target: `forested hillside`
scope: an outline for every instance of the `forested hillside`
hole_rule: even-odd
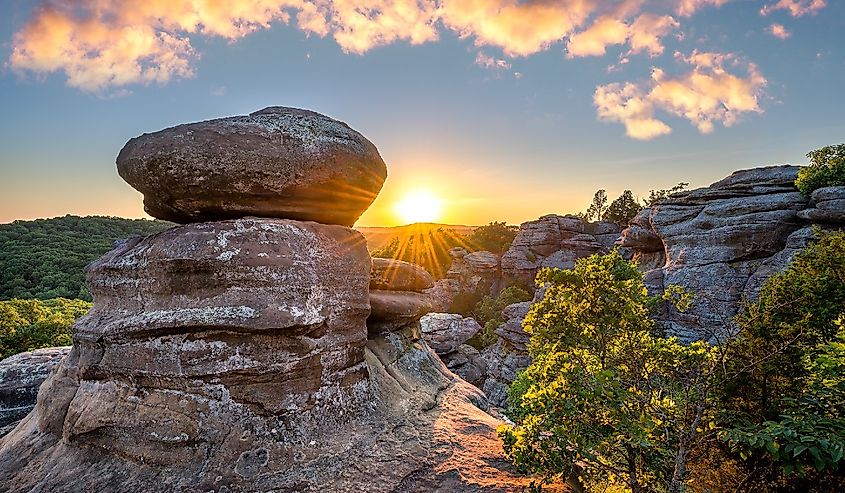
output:
[[[31,298],[46,299],[60,297],[81,299],[90,301],[91,297],[84,285],[83,267],[111,249],[115,241],[135,236],[151,234],[169,228],[172,224],[164,221],[95,216],[82,217],[68,216],[30,221],[18,221],[0,225],[0,300],[15,298]]]

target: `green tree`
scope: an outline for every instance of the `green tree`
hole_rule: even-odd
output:
[[[507,251],[515,237],[518,231],[518,227],[509,225],[504,222],[492,222],[487,225],[475,228],[471,233],[466,236],[465,241],[469,251],[489,251],[500,255]]]
[[[807,154],[810,164],[800,169],[796,181],[796,186],[803,195],[808,196],[816,189],[829,186],[840,186],[845,185],[845,143],[841,144],[828,146],[812,151]]]
[[[608,207],[603,220],[615,223],[621,227],[626,227],[633,218],[642,210],[643,206],[639,203],[630,190],[625,190],[620,196],[612,201]]]
[[[85,301],[58,298],[47,300],[28,300],[14,299],[7,301],[0,301],[0,359],[22,352],[47,347],[70,345],[72,341],[71,327],[77,318],[85,314],[92,307],[91,303]]]
[[[637,268],[614,253],[579,260],[571,271],[542,269],[536,281],[547,286],[544,298],[533,304],[523,326],[531,336],[529,348],[534,362],[515,380],[510,393],[510,413],[517,425],[500,428],[506,453],[520,468],[548,477],[561,476],[591,487],[624,487],[634,492],[653,491],[680,491],[687,479],[686,460],[703,430],[709,430],[712,417],[712,384],[719,353],[704,341],[684,346],[674,338],[657,337],[654,323],[649,317],[650,309],[662,301],[648,296]],[[689,303],[689,295],[671,288],[664,300],[673,299],[681,310]]]
[[[607,210],[607,195],[605,189],[601,189],[596,191],[590,205],[585,213],[579,215],[584,221],[603,221]]]
[[[93,216],[81,217],[68,215],[51,219],[41,219],[33,221],[18,221],[0,225],[0,300],[14,298],[31,299],[46,299],[59,297],[92,300],[85,286],[83,269],[86,265],[110,250],[116,240],[156,233],[173,226],[169,222]]]
[[[834,489],[845,487],[845,469],[842,458],[845,441],[845,419],[840,411],[845,404],[845,357],[841,316],[845,310],[845,233],[816,231],[818,240],[799,253],[785,271],[770,278],[764,285],[756,301],[748,304],[737,320],[743,336],[730,348],[729,369],[737,376],[726,382],[721,404],[720,420],[725,428],[722,437],[745,462],[746,474],[765,487],[788,484],[806,492],[824,480]]]
[[[650,190],[648,198],[644,202],[644,207],[651,207],[664,200],[673,194],[683,191],[688,187],[689,183],[682,182],[669,189]]]

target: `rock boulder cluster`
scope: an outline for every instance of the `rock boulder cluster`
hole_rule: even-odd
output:
[[[40,387],[35,408],[0,442],[0,491],[204,492],[245,491],[361,491],[384,492],[439,491],[521,491],[529,482],[509,470],[494,430],[500,422],[485,412],[484,396],[445,367],[420,336],[419,318],[428,310],[432,278],[410,264],[377,260],[373,267],[362,236],[349,227],[378,194],[387,171],[374,145],[344,124],[309,111],[273,107],[245,116],[179,126],[130,140],[117,158],[120,175],[143,194],[149,214],[185,224],[161,233],[124,242],[86,268],[87,285],[95,300],[92,310],[74,325],[73,346]]]

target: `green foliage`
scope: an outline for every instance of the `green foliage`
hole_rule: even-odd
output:
[[[626,190],[608,206],[604,219],[606,221],[612,222],[622,227],[626,227],[631,220],[642,210],[642,205],[636,199],[630,190]]]
[[[684,190],[688,187],[689,183],[682,182],[677,185],[669,189],[650,190],[648,198],[644,202],[644,207],[651,207],[664,200],[673,194],[677,193]]]
[[[171,223],[160,221],[138,220],[95,216],[87,217],[65,216],[60,218],[20,221],[0,225],[0,300],[14,298],[31,298],[46,299],[60,297],[92,300],[84,285],[83,267],[110,250],[115,240],[158,232],[171,227]]]
[[[843,144],[828,146],[810,152],[806,155],[810,161],[809,165],[800,169],[795,184],[803,195],[808,196],[816,189],[829,186],[838,186],[845,185],[845,142]]]
[[[462,236],[448,229],[442,228],[421,228],[401,237],[395,237],[383,247],[370,253],[373,257],[397,259],[417,264],[423,267],[437,279],[444,278],[451,265],[450,249],[457,246],[465,246],[465,242]]]
[[[517,425],[500,429],[506,453],[518,467],[537,474],[578,479],[589,487],[622,487],[635,491],[679,491],[685,479],[685,457],[702,429],[710,429],[712,416],[708,406],[710,378],[717,354],[715,348],[701,341],[685,346],[675,339],[655,336],[655,324],[649,317],[649,308],[661,301],[649,297],[637,268],[615,253],[578,260],[573,270],[543,269],[536,281],[547,286],[545,296],[533,305],[523,324],[531,339],[529,348],[534,362],[518,377],[509,391],[510,413]],[[688,300],[675,289],[669,299]]]
[[[725,385],[720,420],[726,425],[721,437],[744,459],[755,462],[758,469],[768,469],[767,477],[781,480],[773,471],[778,469],[793,484],[801,477],[809,484],[817,484],[819,477],[832,478],[837,475],[841,484],[845,483],[842,458],[845,451],[845,418],[841,411],[845,406],[845,335],[840,316],[845,310],[845,232],[825,233],[817,231],[818,241],[800,252],[785,271],[770,278],[765,284],[756,302],[749,304],[738,320],[744,336],[731,349],[730,368],[738,376]],[[813,470],[821,476],[813,477]]]
[[[596,191],[589,207],[583,214],[579,214],[582,220],[587,221],[603,221],[608,207],[607,202],[608,198],[605,189],[601,189]]]
[[[483,326],[483,330],[467,343],[480,350],[489,346],[495,342],[497,338],[495,331],[501,324],[505,322],[502,315],[504,308],[512,304],[532,300],[532,294],[525,289],[515,285],[504,288],[495,298],[488,295],[483,297],[476,305],[470,315]]]
[[[0,301],[0,359],[22,352],[47,347],[71,345],[71,327],[76,319],[85,314],[92,307],[91,303],[85,301],[57,298],[48,300],[30,300],[14,299],[7,301]]]
[[[468,250],[473,251],[489,251],[500,255],[507,251],[515,237],[519,228],[515,226],[508,225],[504,222],[492,222],[487,225],[475,228],[470,234],[466,235],[465,240]]]

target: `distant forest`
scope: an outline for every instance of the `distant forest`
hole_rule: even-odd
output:
[[[149,235],[170,228],[174,224],[164,221],[95,216],[81,217],[68,215],[63,217],[30,221],[17,221],[7,224],[0,224],[0,301],[13,298],[32,299],[47,299],[59,297],[91,301],[91,296],[85,287],[83,267],[111,249],[115,241],[137,236]]]

